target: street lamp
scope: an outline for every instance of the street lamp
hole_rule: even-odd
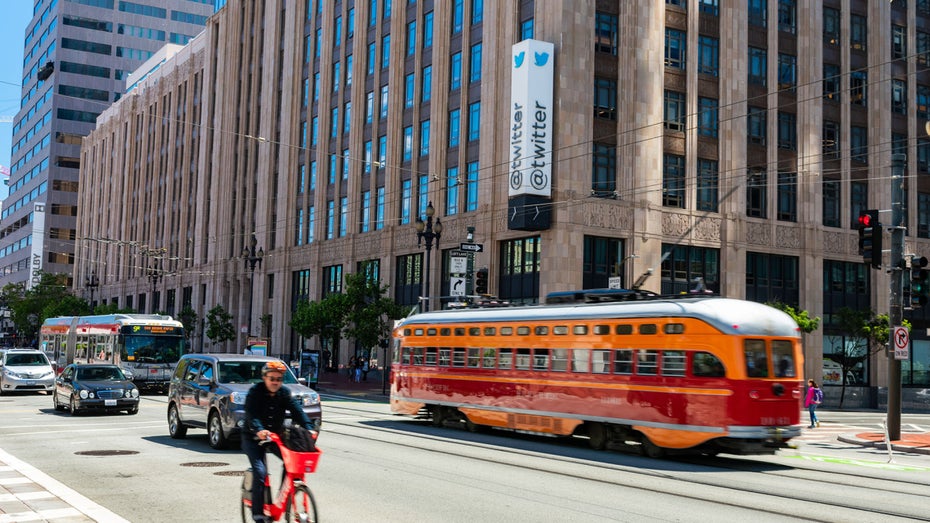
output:
[[[243,249],[242,256],[245,260],[246,266],[250,271],[250,284],[249,307],[247,336],[251,336],[252,313],[254,285],[254,272],[256,264],[260,267],[264,253],[262,248],[258,248],[256,253],[257,240],[253,232],[250,241],[250,246]]]
[[[422,240],[425,244],[425,289],[424,293],[426,301],[426,311],[432,310],[432,304],[430,300],[430,252],[435,239],[438,250],[438,243],[440,239],[442,230],[442,224],[438,217],[433,224],[433,218],[435,210],[430,200],[426,209],[426,222],[418,218],[415,224],[418,240],[418,248],[421,244]]]
[[[156,297],[156,286],[158,282],[161,277],[160,270],[156,259],[147,269],[147,273],[148,277],[151,282],[152,286],[152,300],[151,313],[154,314],[157,308]]]
[[[94,295],[95,291],[99,286],[99,280],[94,270],[90,276],[85,277],[85,287],[89,290],[90,294],[90,302],[92,309],[94,304]]]

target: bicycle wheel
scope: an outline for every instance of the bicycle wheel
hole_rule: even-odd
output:
[[[246,483],[250,483],[251,472],[247,471],[243,479],[240,496],[241,513],[242,517],[242,523],[253,523],[251,508],[250,506],[246,504],[246,499],[250,499],[250,495],[247,489],[251,487]]]
[[[294,493],[290,497],[285,515],[285,521],[288,523],[315,523],[318,521],[315,500],[309,488],[305,484],[296,485]]]

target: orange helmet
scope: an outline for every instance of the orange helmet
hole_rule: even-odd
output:
[[[262,369],[262,374],[263,376],[269,372],[277,372],[282,374],[286,373],[287,367],[283,362],[277,360],[273,361],[270,361],[265,364]]]

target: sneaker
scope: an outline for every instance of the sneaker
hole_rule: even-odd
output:
[[[813,425],[811,425],[807,428],[812,429],[816,427]]]
[[[818,429],[820,427],[820,423],[818,420],[815,424],[815,425]]]

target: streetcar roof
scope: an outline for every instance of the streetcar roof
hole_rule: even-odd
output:
[[[702,320],[726,334],[741,335],[759,335],[800,337],[799,326],[788,314],[764,304],[743,300],[715,297],[696,297],[694,298],[652,299],[643,301],[582,304],[566,304],[550,306],[531,306],[503,308],[452,310],[420,313],[401,320],[397,326],[402,327],[413,325],[436,324],[531,321],[653,318],[693,318]]]

